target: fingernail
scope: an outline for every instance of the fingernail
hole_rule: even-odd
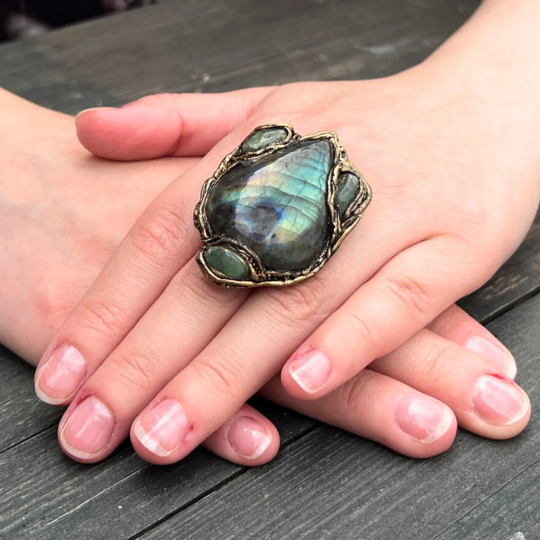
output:
[[[80,111],[75,117],[75,123],[77,124],[81,117],[85,114],[92,111],[99,110],[119,110],[114,107],[92,107],[94,108],[90,108]]]
[[[487,360],[495,367],[512,379],[516,376],[517,369],[515,361],[511,353],[501,344],[477,334],[470,337],[465,344],[466,348],[478,354]]]
[[[330,377],[332,370],[332,364],[326,354],[318,349],[313,349],[295,359],[289,367],[289,373],[298,385],[307,393],[313,393],[318,391],[326,384]]]
[[[523,391],[512,381],[508,381],[496,376],[490,375],[483,375],[476,380],[473,389],[473,405],[479,417],[486,422],[498,425],[509,425],[517,422],[526,414],[528,407],[528,403]]]
[[[68,345],[62,345],[53,351],[43,365],[36,373],[35,387],[35,391],[38,398],[47,403],[55,405],[65,403],[77,390],[85,378],[87,371],[87,365],[82,355],[75,347]]]
[[[182,406],[179,402],[173,399],[165,399],[143,414],[134,424],[134,434],[143,446],[153,453],[159,456],[167,456],[173,453],[183,442],[187,434],[189,427],[188,419]]]
[[[262,455],[270,445],[272,441],[272,437],[262,423],[252,418],[244,416],[240,416],[232,421],[229,427],[227,435],[228,441],[235,452],[248,459],[255,459]]]
[[[413,395],[402,395],[396,405],[395,414],[395,419],[400,429],[408,435],[421,442],[429,444],[441,438],[449,429],[452,424],[454,418],[450,409],[431,399]]]
[[[111,438],[115,423],[113,415],[109,408],[95,396],[90,396],[77,405],[61,428],[60,437],[63,448],[72,456],[82,459],[90,459],[99,455],[107,445]]]

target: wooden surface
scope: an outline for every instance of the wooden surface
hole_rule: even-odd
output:
[[[423,461],[409,460],[377,445],[268,404],[259,404],[280,429],[283,445],[277,460],[264,467],[249,470],[230,464],[200,449],[178,465],[163,468],[147,465],[135,455],[127,443],[103,463],[93,466],[78,465],[61,454],[56,442],[56,426],[61,412],[38,401],[33,392],[33,370],[5,349],[0,349],[0,540],[37,539],[256,539],[459,540],[539,540],[540,431],[536,415],[523,435],[509,442],[493,442],[460,431],[454,448],[439,458]],[[72,27],[39,38],[0,46],[0,85],[41,104],[70,113],[95,105],[116,105],[148,93],[166,91],[220,91],[252,85],[276,84],[297,80],[355,79],[386,75],[405,68],[424,58],[471,14],[478,2],[453,0],[162,0],[160,5]],[[484,323],[513,350],[519,365],[518,380],[530,394],[535,409],[540,405],[538,354],[540,340],[537,325],[540,302],[540,223],[538,219],[525,243],[487,286],[462,302],[463,307]]]

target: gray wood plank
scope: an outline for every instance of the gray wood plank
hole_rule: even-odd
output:
[[[0,50],[0,85],[46,106],[73,113],[82,108],[104,104],[115,105],[149,93],[185,91],[222,91],[246,86],[280,84],[293,81],[351,79],[383,76],[408,67],[423,59],[464,21],[478,4],[480,0],[445,1],[347,0],[295,0],[293,9],[290,0],[168,0],[145,9],[79,25],[32,40],[4,45]]]
[[[540,462],[538,461],[533,465],[524,471],[500,490],[470,512],[447,530],[437,537],[437,540],[535,540],[540,538],[540,512],[538,499],[540,480]]]
[[[202,449],[197,450],[179,464],[168,467],[156,467],[142,461],[126,441],[107,461],[93,466],[77,464],[65,456],[58,447],[55,428],[51,428],[0,454],[0,499],[2,507],[0,514],[0,540],[82,538],[96,540],[124,539],[134,535],[214,489],[245,469],[222,460]],[[263,408],[277,425],[285,445],[310,430],[315,423],[299,415],[273,407],[269,412]]]
[[[61,413],[59,409],[48,406],[36,399],[33,386],[34,369],[8,350],[0,346],[0,441],[0,453],[17,444],[58,423]]]
[[[486,512],[479,511],[478,517],[487,517],[491,508],[499,508],[506,499],[501,488],[519,491],[529,507],[517,514],[509,529],[537,531],[540,512],[540,485],[532,481],[527,470],[535,470],[540,458],[540,418],[536,415],[523,435],[509,441],[489,441],[461,431],[452,450],[435,459],[417,461],[404,458],[376,445],[328,427],[320,427],[287,448],[276,461],[268,466],[247,472],[143,536],[143,540],[190,539],[301,539],[324,538],[384,540],[431,540],[487,499]],[[520,368],[519,382],[529,392],[534,410],[540,405],[540,372],[538,368],[540,295],[493,322],[490,327],[504,338],[517,355]],[[451,538],[483,538],[509,540],[511,536],[483,536],[484,521],[471,517]],[[509,511],[500,515],[492,514],[490,530],[505,531],[504,519],[509,519]],[[499,498],[492,503],[488,500],[495,494]],[[461,529],[468,534],[459,535]]]

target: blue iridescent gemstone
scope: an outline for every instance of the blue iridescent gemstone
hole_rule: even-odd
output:
[[[332,144],[328,140],[315,139],[298,142],[253,161],[237,163],[212,186],[207,200],[206,215],[214,234],[226,236],[242,243],[256,254],[266,269],[276,271],[297,271],[307,269],[326,248],[331,234],[330,219],[327,198],[327,183],[334,159]]]

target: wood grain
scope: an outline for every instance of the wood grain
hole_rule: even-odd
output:
[[[196,451],[176,466],[156,467],[142,461],[134,452],[127,442],[104,462],[93,466],[86,466],[73,462],[60,451],[56,438],[56,425],[0,454],[0,500],[2,504],[0,515],[0,539],[11,540],[21,538],[44,539],[75,538],[98,540],[116,538],[127,538],[163,519],[215,489],[221,484],[242,472],[242,468],[224,461],[201,449]],[[314,422],[298,415],[272,407],[272,415],[285,445],[313,428]],[[66,530],[71,536],[64,536]]]
[[[34,368],[27,364],[11,352],[0,346],[0,434],[0,454],[7,449],[38,434],[44,430],[58,423],[61,413],[59,409],[48,406],[36,398],[33,385]]]
[[[0,85],[45,106],[72,113],[91,106],[116,105],[149,93],[188,91],[221,91],[251,86],[281,84],[294,81],[352,79],[384,76],[418,63],[451,34],[470,15],[480,0],[437,1],[355,0],[295,0],[293,10],[290,0],[168,0],[142,10],[110,17],[48,34],[37,39],[3,45],[0,63]]]

